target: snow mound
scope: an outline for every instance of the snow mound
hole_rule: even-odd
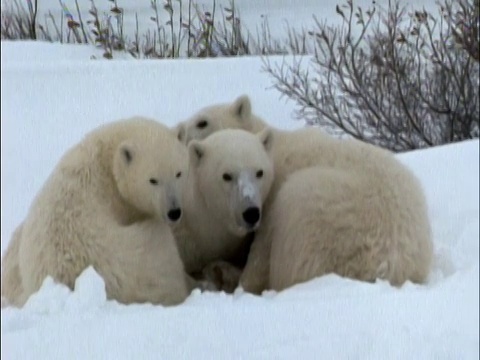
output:
[[[88,311],[97,309],[106,303],[107,297],[103,278],[90,266],[82,272],[80,276],[76,279],[74,291],[73,292],[65,285],[57,283],[49,276],[44,281],[39,291],[31,296],[24,306],[24,310],[31,313],[46,314],[54,314],[63,311],[71,312]]]

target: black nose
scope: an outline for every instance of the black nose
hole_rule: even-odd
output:
[[[253,226],[259,221],[260,217],[260,209],[257,207],[251,207],[249,208],[243,212],[242,216],[244,220],[248,225]]]
[[[175,208],[177,209],[173,209],[169,211],[168,211],[167,215],[170,220],[172,221],[176,221],[180,219],[182,212],[180,208]]]

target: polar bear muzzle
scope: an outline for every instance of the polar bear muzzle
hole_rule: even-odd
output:
[[[178,188],[177,184],[173,184],[171,183],[166,185],[165,190],[166,208],[165,206],[166,212],[166,217],[168,221],[173,222],[177,222],[181,219],[182,215],[182,210],[180,192]]]
[[[262,199],[259,186],[256,180],[256,175],[251,171],[245,170],[239,173],[236,185],[236,190],[234,194],[235,199],[233,204],[237,204],[236,208],[240,211],[240,219],[236,221],[240,220],[239,225],[249,230],[254,230],[259,224],[261,217],[261,209]]]

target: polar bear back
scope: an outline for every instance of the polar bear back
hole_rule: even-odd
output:
[[[265,226],[270,230],[269,237],[271,244],[269,287],[279,290],[324,274],[334,273],[359,280],[374,281],[379,278],[398,286],[408,280],[419,283],[425,282],[429,274],[433,253],[432,237],[426,203],[420,184],[410,172],[392,158],[371,156],[371,170],[367,167],[363,170],[316,166],[297,171],[284,182],[272,205]]]

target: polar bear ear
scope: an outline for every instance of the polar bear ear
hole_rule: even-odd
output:
[[[202,142],[196,140],[192,140],[188,146],[189,156],[189,157],[191,164],[198,165],[200,162],[203,157],[204,159],[205,153],[205,145],[201,143]]]
[[[232,111],[234,115],[238,117],[241,121],[248,120],[251,116],[252,111],[251,102],[248,96],[246,95],[242,95],[236,99],[232,105]]]
[[[186,142],[186,128],[184,124],[183,123],[179,123],[174,129],[174,131],[176,134],[177,138],[181,143],[185,144]]]
[[[123,142],[120,146],[118,150],[121,158],[123,162],[127,165],[128,165],[133,161],[134,153],[134,145],[127,142]]]
[[[273,134],[273,130],[269,127],[265,127],[263,130],[258,133],[257,132],[257,136],[267,152],[269,152],[272,146],[274,136]]]

